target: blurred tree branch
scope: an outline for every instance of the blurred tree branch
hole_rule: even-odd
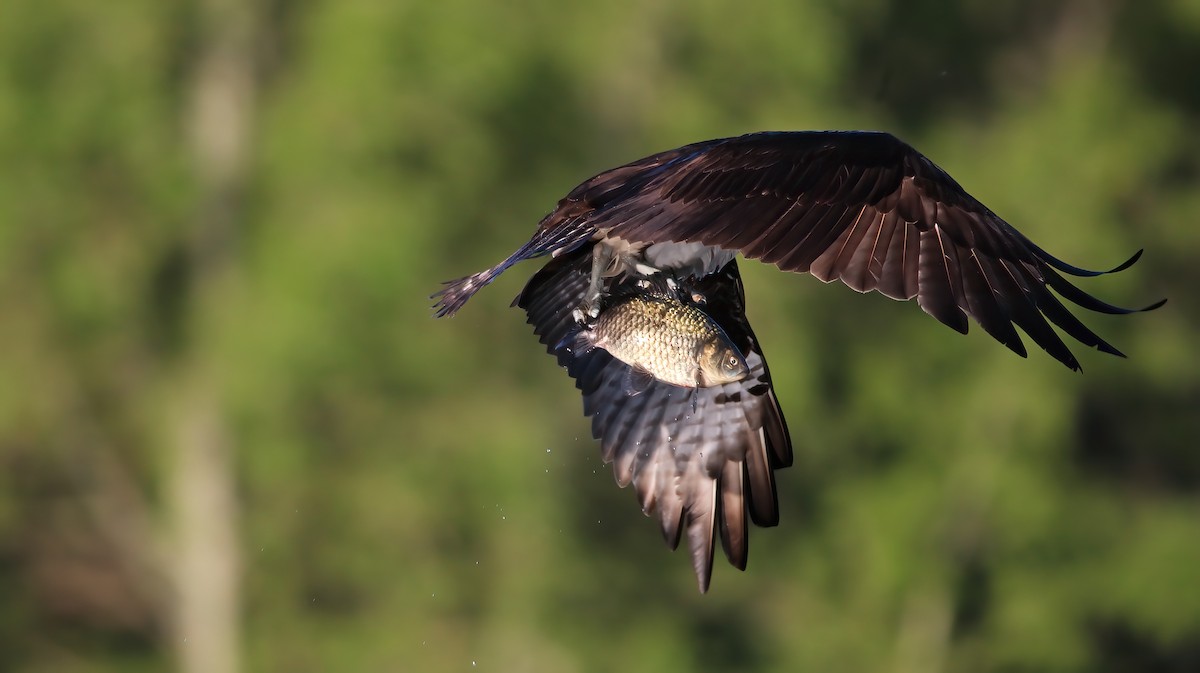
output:
[[[234,450],[221,403],[221,370],[208,340],[191,338],[182,359],[174,422],[175,462],[171,483],[176,541],[174,572],[177,600],[174,618],[174,642],[182,671],[190,673],[230,673],[238,669],[240,622],[240,563],[235,486],[231,455]],[[255,35],[259,28],[258,3],[235,0],[203,0],[199,5],[201,31],[185,122],[198,188],[198,207],[187,255],[192,274],[188,327],[193,333],[203,331],[219,320],[223,295],[232,279],[236,248],[236,231],[241,220],[256,91]]]

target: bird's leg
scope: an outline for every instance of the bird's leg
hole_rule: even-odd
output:
[[[604,273],[608,270],[614,256],[613,248],[603,242],[597,242],[593,248],[593,257],[589,284],[579,305],[572,313],[573,319],[580,324],[585,324],[599,315],[600,298],[602,293]]]
[[[630,270],[635,274],[642,277],[648,277],[662,272],[662,269],[650,265],[640,260],[642,259],[639,254],[632,252],[624,252],[619,255],[619,268]],[[673,289],[675,284],[673,279],[668,277],[667,281]]]
[[[626,268],[632,268],[638,274],[644,276],[649,276],[661,272],[661,269],[636,261],[635,257],[631,255],[625,259]]]
[[[638,287],[645,290],[651,288],[654,284],[650,277],[656,274],[662,274],[668,289],[673,292],[678,291],[678,284],[675,278],[667,274],[663,273],[662,269],[655,267],[640,261],[638,255],[630,253],[625,253],[620,256],[620,268],[632,271],[639,278],[636,282]]]

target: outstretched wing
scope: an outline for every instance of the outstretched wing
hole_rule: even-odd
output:
[[[697,283],[694,290],[707,295],[706,309],[744,353],[752,375],[744,381],[711,388],[684,389],[653,380],[645,390],[632,396],[626,389],[628,366],[599,349],[580,354],[560,345],[575,326],[570,312],[579,304],[588,283],[590,246],[555,259],[534,276],[514,303],[525,310],[540,339],[575,380],[584,397],[584,413],[592,418],[592,434],[600,441],[603,461],[613,463],[616,480],[621,487],[633,484],[645,514],[658,514],[664,538],[673,550],[685,532],[701,591],[708,589],[716,537],[720,537],[727,559],[741,570],[748,560],[747,519],[760,526],[775,526],[780,518],[773,471],[792,464],[791,444],[759,345],[744,317],[740,280],[735,263]]]
[[[453,316],[474,294],[516,263],[550,254],[556,256],[573,250],[586,243],[597,231],[588,222],[598,209],[606,204],[617,204],[640,193],[647,185],[671,167],[678,159],[719,141],[707,141],[662,152],[601,173],[581,183],[557,204],[556,208],[543,218],[530,240],[497,265],[474,274],[443,283],[443,287],[432,295],[436,318]]]
[[[578,186],[542,223],[539,232],[579,226],[632,242],[697,242],[735,251],[793,272],[809,272],[826,283],[838,279],[859,292],[877,291],[897,300],[916,299],[923,310],[959,332],[967,333],[969,315],[992,336],[1023,357],[1027,353],[1014,324],[1059,361],[1077,371],[1079,363],[1049,323],[1086,345],[1117,355],[1122,354],[1081,323],[1050,290],[1089,310],[1116,315],[1155,308],[1127,309],[1109,305],[1079,290],[1058,272],[1084,277],[1105,273],[1072,267],[1045,252],[971,196],[933,162],[890,134],[869,132],[760,133],[690,145],[603,173]],[[1140,253],[1112,271],[1122,270],[1135,262]]]

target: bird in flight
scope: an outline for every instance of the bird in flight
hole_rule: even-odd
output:
[[[574,188],[541,222],[530,240],[497,266],[445,284],[434,296],[437,317],[453,315],[477,291],[518,261],[550,255],[552,259],[532,277],[516,300],[542,342],[576,382],[605,462],[612,463],[619,486],[633,484],[646,515],[657,514],[668,546],[675,549],[685,533],[701,592],[708,590],[717,538],[732,566],[745,570],[749,521],[761,527],[778,525],[779,511],[774,471],[792,464],[791,442],[760,344],[747,321],[736,254],[830,282],[837,280],[862,293],[876,291],[895,300],[915,300],[922,310],[960,333],[968,333],[968,317],[1022,358],[1028,354],[1016,327],[1063,365],[1078,371],[1080,364],[1051,324],[1080,343],[1116,355],[1123,355],[1076,318],[1054,293],[1082,308],[1106,314],[1125,314],[1158,308],[1165,300],[1140,309],[1119,308],[1083,292],[1063,276],[1090,277],[1127,269],[1142,252],[1108,272],[1073,267],[1047,253],[979,202],[929,159],[889,133],[853,131],[760,132],[700,142],[665,151],[598,174]],[[630,335],[601,333],[607,311],[625,311],[632,301],[649,298],[667,306],[662,313],[700,311],[716,325],[742,358],[733,376],[670,380],[616,348],[593,347]],[[677,327],[665,323],[632,336],[678,342]]]

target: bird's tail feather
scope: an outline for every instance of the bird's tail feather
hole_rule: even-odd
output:
[[[448,317],[457,312],[477,291],[491,282],[504,271],[516,263],[551,253],[558,254],[564,250],[573,249],[590,237],[592,231],[573,222],[566,226],[557,226],[549,229],[541,228],[528,242],[499,264],[483,271],[457,279],[445,282],[442,289],[430,296],[435,302],[433,306],[436,317]]]
[[[443,283],[443,288],[429,297],[436,300],[433,306],[435,313],[435,317],[446,317],[454,315],[467,301],[476,292],[489,283],[507,268],[517,261],[511,257],[498,265],[477,273]]]

